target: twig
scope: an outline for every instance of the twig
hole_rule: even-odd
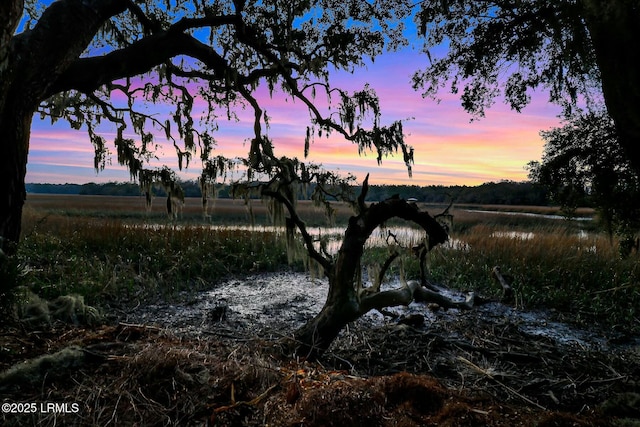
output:
[[[616,291],[625,289],[637,285],[636,283],[627,283],[627,284],[602,290],[594,291],[589,294],[593,295],[610,292],[614,292]]]
[[[162,328],[156,326],[139,324],[134,324],[122,322],[120,322],[119,325],[125,328],[144,329],[155,331],[162,331]]]
[[[503,299],[505,300],[510,299],[513,295],[513,289],[501,273],[499,266],[495,266],[492,270],[493,275],[502,287],[503,291]]]
[[[628,378],[626,375],[619,375],[621,376],[610,378],[601,379],[595,380],[590,380],[589,383],[592,384],[602,384],[624,380]]]
[[[497,379],[490,373],[462,356],[458,356],[457,359],[471,367],[475,371],[484,375],[499,385],[503,387],[509,392],[513,394],[528,403],[537,407],[542,410],[547,411],[547,408],[533,401]]]
[[[241,405],[256,406],[262,400],[267,397],[268,393],[270,393],[273,389],[277,387],[277,384],[274,384],[266,390],[261,394],[253,399],[249,401],[243,401],[235,402],[230,405],[228,405],[217,408],[214,409],[214,413],[218,413],[223,412]],[[232,391],[232,401],[236,400],[235,399]]]

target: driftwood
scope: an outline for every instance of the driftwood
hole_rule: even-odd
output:
[[[449,309],[451,308],[463,310],[469,310],[473,308],[476,296],[473,292],[466,297],[465,301],[455,301],[446,297],[438,292],[425,287],[418,287],[414,293],[414,297],[416,302],[434,303],[445,309]]]
[[[441,307],[447,309],[452,308],[464,310],[468,310],[473,308],[475,298],[475,294],[471,293],[464,301],[454,301],[437,292],[422,286],[419,281],[410,280],[406,282],[403,287],[396,289],[382,291],[371,294],[361,294],[360,305],[361,310],[365,313],[374,309],[380,310],[380,308],[401,305],[408,305],[413,301],[435,303]]]
[[[492,275],[498,282],[501,286],[503,290],[503,296],[502,300],[507,301],[512,299],[514,294],[513,289],[502,274],[499,266],[495,266],[492,270]]]

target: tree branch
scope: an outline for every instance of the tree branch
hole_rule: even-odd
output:
[[[4,23],[0,27],[0,76],[3,76],[4,71],[8,68],[9,62],[8,56],[11,49],[11,39],[20,21],[20,19],[24,5],[24,0],[3,0],[0,4],[0,22]],[[0,88],[5,84],[0,83]],[[1,81],[5,79],[0,79]]]
[[[24,103],[34,103],[34,108],[43,100],[54,94],[51,87],[59,77],[71,66],[87,47],[95,35],[108,19],[126,10],[125,0],[85,0],[81,2],[69,0],[60,0],[52,3],[44,12],[33,29],[14,36],[11,41],[12,49],[23,53],[16,55],[16,66],[21,72],[15,75],[14,86],[19,87],[28,87],[29,91],[23,91]]]
[[[362,185],[362,189],[357,199],[357,204],[359,212],[360,213],[364,212],[366,210],[366,206],[365,201],[368,191],[369,187],[368,181],[369,177],[369,173],[367,173]]]
[[[394,252],[386,259],[379,272],[375,286],[377,287],[376,291],[379,291],[379,288],[383,281],[387,271],[395,259],[396,259],[400,256],[399,252],[394,250]]]
[[[127,7],[140,23],[146,35],[160,31],[162,28],[160,24],[156,19],[152,19],[148,17],[140,7],[132,0],[127,0]]]
[[[168,30],[155,33],[140,40],[126,47],[103,56],[77,59],[57,80],[49,90],[49,96],[59,92],[74,89],[87,93],[92,91],[103,85],[122,78],[144,74],[154,67],[164,63],[176,56],[185,55],[199,60],[215,72],[214,76],[220,79],[224,79],[224,74],[230,70],[229,64],[213,49],[190,35],[181,32],[172,27]],[[227,24],[232,20],[228,17],[221,16],[216,22],[220,25]]]
[[[363,295],[360,300],[359,310],[362,315],[374,309],[382,309],[395,306],[403,305],[408,306],[414,299],[414,294],[420,287],[419,283],[415,281],[409,281],[401,288],[379,292],[367,295]]]
[[[426,211],[422,211],[414,204],[399,198],[392,198],[370,205],[366,212],[357,217],[358,221],[365,230],[368,236],[381,224],[392,218],[396,217],[413,222],[425,230],[428,236],[428,248],[429,250],[439,244],[446,242],[448,239],[448,235],[445,229]]]
[[[450,309],[469,310],[473,308],[475,298],[475,294],[471,294],[463,301],[454,301],[444,296],[439,293],[420,286],[418,281],[411,280],[406,282],[405,286],[396,289],[363,295],[360,300],[359,312],[362,314],[374,309],[381,310],[388,307],[403,305],[408,306],[412,301],[421,302],[430,302],[435,303],[445,309]]]

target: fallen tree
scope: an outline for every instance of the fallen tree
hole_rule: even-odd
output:
[[[294,334],[294,339],[297,344],[296,353],[301,355],[312,356],[327,349],[338,334],[346,325],[369,311],[399,305],[407,305],[416,298],[425,299],[426,289],[417,281],[407,282],[399,289],[380,291],[380,279],[376,279],[376,284],[367,288],[361,287],[358,282],[361,267],[360,260],[363,254],[366,241],[376,228],[395,217],[410,221],[418,225],[425,231],[429,249],[447,240],[448,236],[444,229],[428,212],[419,210],[417,205],[402,199],[389,199],[366,206],[362,204],[358,214],[350,218],[340,249],[335,257],[328,257],[310,248],[309,255],[321,265],[329,282],[329,292],[324,306],[320,313]]]
[[[292,334],[289,344],[296,355],[307,358],[315,358],[326,350],[346,325],[372,310],[382,310],[389,307],[409,304],[413,301],[434,302],[445,308],[470,309],[473,301],[452,301],[439,293],[427,283],[424,267],[427,252],[448,240],[448,228],[446,223],[450,216],[447,209],[442,214],[433,216],[418,207],[416,203],[396,197],[373,203],[366,203],[369,175],[365,179],[360,193],[356,200],[349,191],[352,187],[331,172],[321,171],[319,167],[282,159],[273,160],[276,172],[270,181],[258,184],[254,183],[235,184],[235,194],[245,196],[249,200],[248,194],[258,194],[267,199],[274,219],[278,219],[286,225],[289,246],[294,245],[293,237],[296,230],[303,242],[304,252],[310,263],[316,265],[329,282],[328,296],[322,310],[313,318]],[[362,279],[362,259],[367,241],[375,230],[382,227],[392,219],[399,219],[418,226],[424,231],[424,238],[420,244],[404,248],[405,252],[418,256],[421,264],[421,280],[401,281],[401,287],[382,290],[381,285],[390,266],[400,255],[399,250],[393,250],[375,273],[369,274],[369,284],[365,286]],[[325,207],[330,218],[332,211],[332,202],[337,200],[350,203],[354,210],[354,215],[350,217],[337,253],[328,251],[323,240],[312,235],[296,209],[297,194],[294,188],[303,187],[311,183],[315,185],[312,197],[316,203]]]

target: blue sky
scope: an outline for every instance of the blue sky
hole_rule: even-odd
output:
[[[390,183],[416,185],[475,185],[491,181],[510,180],[521,181],[527,178],[526,164],[531,160],[540,160],[544,144],[538,132],[560,125],[560,108],[547,102],[548,95],[544,93],[533,94],[531,104],[520,113],[513,111],[499,99],[482,119],[473,121],[463,110],[458,97],[443,92],[441,102],[425,99],[410,87],[411,74],[427,64],[426,55],[407,50],[402,52],[384,54],[373,63],[352,73],[334,73],[332,80],[334,86],[352,90],[360,89],[368,82],[379,94],[384,123],[408,119],[404,124],[406,139],[415,149],[414,177],[410,179],[400,155],[384,159],[381,166],[377,164],[375,154],[360,156],[356,148],[336,135],[329,138],[317,138],[312,146],[309,159],[330,169],[353,173],[361,179],[369,172],[371,184]],[[32,129],[26,181],[33,183],[80,183],[130,180],[128,172],[114,162],[97,175],[93,167],[93,149],[85,130],[75,131],[63,122],[52,124],[35,116]],[[304,136],[310,117],[305,107],[277,93],[270,99],[266,90],[258,89],[257,97],[271,119],[269,135],[274,141],[276,154],[303,157]],[[247,155],[247,139],[252,135],[252,112],[239,110],[240,122],[220,121],[220,129],[216,135],[218,144],[215,152],[230,157]],[[166,144],[158,153],[159,159],[153,166],[164,164],[177,169],[177,160],[172,147]],[[187,180],[200,175],[199,165],[196,161],[179,175]],[[107,141],[113,140],[115,129],[104,125],[100,131]],[[166,141],[163,133],[158,132],[157,142]]]

